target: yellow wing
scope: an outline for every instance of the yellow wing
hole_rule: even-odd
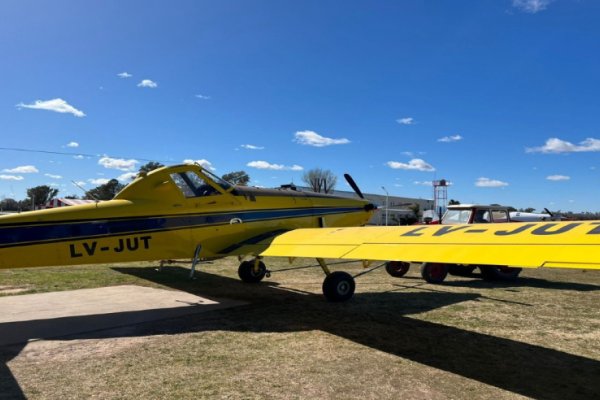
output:
[[[600,269],[600,221],[575,221],[569,222],[515,223],[468,225],[434,225],[412,226],[301,229],[278,235],[260,255],[269,256],[332,258],[371,260],[429,262],[486,265],[505,265],[529,268],[546,267]]]

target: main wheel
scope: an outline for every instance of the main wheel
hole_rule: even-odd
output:
[[[250,283],[257,283],[261,281],[264,277],[266,273],[266,269],[265,264],[261,261],[259,261],[258,270],[255,270],[254,265],[254,261],[243,261],[239,266],[238,270],[238,274],[240,278],[243,282]]]
[[[448,273],[448,264],[442,263],[423,263],[421,267],[421,274],[424,280],[430,283],[439,284],[443,282],[446,277]]]
[[[322,286],[323,293],[328,301],[336,302],[340,302],[348,300],[353,296],[355,289],[355,282],[353,277],[349,274],[342,271],[336,271],[326,276]]]
[[[467,277],[472,276],[474,270],[475,270],[476,266],[452,264],[453,265],[450,265],[448,269],[448,273],[451,275],[458,276],[465,276]]]
[[[385,263],[385,268],[388,274],[394,277],[401,277],[405,275],[408,271],[410,267],[410,263],[401,261],[390,261]]]
[[[503,266],[492,266],[488,265],[486,266],[480,266],[481,273],[484,280],[493,281],[512,281],[516,280],[522,269],[513,267]]]

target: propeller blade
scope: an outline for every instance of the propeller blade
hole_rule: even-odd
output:
[[[546,213],[552,217],[554,216],[552,212],[551,212],[546,208],[544,208],[544,210]]]
[[[344,177],[348,183],[356,193],[361,199],[364,199],[364,196],[353,179],[349,174],[344,174]]]

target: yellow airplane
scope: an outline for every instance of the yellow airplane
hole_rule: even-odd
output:
[[[435,225],[380,227],[358,227],[311,229],[300,229],[284,233],[270,241],[266,250],[260,252],[262,256],[330,258],[360,260],[378,260],[402,264],[404,260],[418,260],[433,273],[441,271],[445,273],[449,265],[517,266],[523,268],[541,268],[600,269],[600,221],[573,221],[569,222],[502,223],[479,225]],[[329,275],[331,284],[338,283],[337,290],[331,289],[332,297],[325,293],[330,300],[346,300],[352,296],[354,288],[353,278],[345,272],[338,271]],[[335,274],[337,278],[330,278]]]
[[[299,228],[364,225],[377,207],[364,198],[351,177],[345,176],[360,198],[347,198],[288,189],[264,189],[231,185],[198,165],[180,165],[158,169],[138,177],[111,200],[75,206],[34,211],[0,217],[0,269],[45,266],[87,264],[193,258],[192,275],[198,260],[234,256],[258,256],[258,243],[287,231]],[[238,272],[241,279],[247,282],[258,282],[268,273],[263,262],[257,257],[252,261],[245,261],[240,264]]]
[[[363,260],[366,268],[372,260],[395,262],[417,260],[442,267],[448,264],[503,265],[530,268],[544,267],[600,269],[600,221],[555,222],[445,226],[435,225],[400,227],[359,227],[368,221],[376,207],[366,200],[352,179],[346,175],[347,180],[361,199],[356,199],[285,189],[267,189],[233,186],[197,165],[180,165],[161,168],[140,176],[121,191],[113,200],[91,204],[30,212],[0,217],[0,268],[12,268],[192,258],[192,275],[198,260],[236,255],[240,257],[254,256],[254,260],[242,261],[237,272],[244,282],[259,282],[268,273],[261,256],[316,257],[326,276],[323,283],[323,293],[329,301],[343,301],[352,297],[355,289],[354,277],[343,271],[331,272],[325,262],[327,258]]]

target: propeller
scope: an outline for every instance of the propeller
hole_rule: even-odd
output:
[[[344,177],[348,183],[359,197],[362,199],[364,199],[365,198],[361,191],[353,179],[348,173],[344,174]]]
[[[544,210],[546,213],[552,217],[554,217],[553,213],[551,212],[546,208],[544,208]]]

